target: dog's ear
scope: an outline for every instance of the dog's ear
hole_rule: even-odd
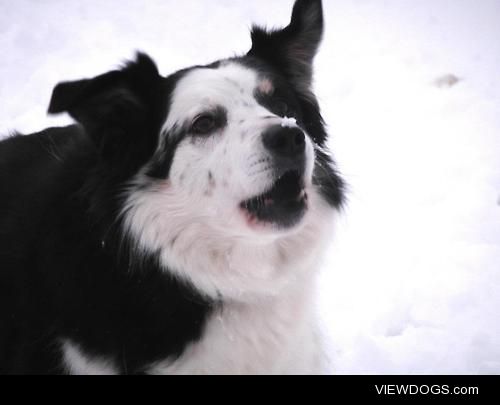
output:
[[[48,110],[51,114],[63,112],[67,112],[77,121],[81,123],[103,155],[115,154],[120,147],[131,142],[150,126],[155,105],[155,99],[160,87],[161,77],[155,64],[147,55],[139,53],[134,61],[127,63],[122,69],[109,72],[91,79],[60,83],[54,88]]]
[[[254,26],[251,33],[252,47],[248,55],[262,58],[283,72],[294,85],[300,90],[307,91],[310,87],[312,79],[312,63],[322,38],[323,32],[323,13],[321,0],[295,0],[290,24],[281,30],[269,30]]]

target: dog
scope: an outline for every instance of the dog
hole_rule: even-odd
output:
[[[313,374],[326,372],[314,309],[316,271],[332,231],[332,221],[344,201],[344,183],[326,146],[327,135],[317,100],[311,89],[313,60],[323,35],[323,14],[321,0],[296,0],[288,27],[270,30],[253,26],[251,48],[246,54],[205,65],[186,68],[162,78],[153,60],[142,52],[120,68],[90,79],[59,83],[53,91],[48,110],[51,114],[67,112],[76,122],[71,126],[50,128],[30,135],[13,134],[0,143],[0,374]]]

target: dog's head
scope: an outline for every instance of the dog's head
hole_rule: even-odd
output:
[[[321,0],[296,0],[290,24],[283,29],[268,31],[254,26],[252,33],[252,47],[246,55],[219,61],[206,66],[195,66],[175,73],[165,78],[161,77],[153,61],[143,54],[120,70],[113,71],[93,79],[59,84],[54,90],[49,112],[68,112],[83,125],[96,144],[104,165],[127,188],[123,210],[128,227],[144,247],[154,251],[174,248],[190,231],[194,238],[238,240],[260,241],[296,233],[307,224],[310,213],[337,208],[342,202],[342,182],[335,172],[325,146],[326,133],[317,102],[311,90],[313,60],[324,32]]]

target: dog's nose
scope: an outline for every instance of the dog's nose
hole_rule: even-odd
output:
[[[303,131],[297,127],[283,127],[280,125],[276,125],[267,129],[263,134],[263,143],[267,150],[272,153],[275,158],[289,160],[295,160],[303,157],[305,149],[305,137]]]

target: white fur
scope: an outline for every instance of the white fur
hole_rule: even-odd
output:
[[[205,139],[185,138],[177,147],[168,180],[153,182],[140,174],[131,185],[124,213],[126,230],[145,252],[160,252],[160,259],[166,269],[181,278],[190,282],[201,292],[210,297],[224,300],[224,309],[209,320],[201,340],[189,347],[177,361],[166,359],[151,366],[150,373],[311,373],[320,371],[314,327],[312,323],[313,305],[311,294],[319,259],[331,232],[333,212],[312,184],[314,152],[311,140],[306,136],[306,191],[308,195],[308,210],[298,225],[288,230],[278,230],[271,226],[249,224],[239,205],[242,201],[265,192],[273,183],[271,160],[262,144],[261,134],[268,126],[281,124],[285,121],[258,104],[253,96],[255,88],[263,83],[255,71],[233,63],[228,63],[217,69],[195,69],[182,78],[173,94],[169,115],[161,133],[168,134],[170,129],[188,122],[207,108],[222,106],[228,111],[227,127]],[[294,118],[287,118],[286,126],[297,126]]]
[[[116,368],[111,360],[100,357],[93,357],[86,354],[74,343],[67,339],[62,342],[63,362],[68,373],[74,375],[114,375],[119,374]]]
[[[311,283],[306,281],[305,285],[295,287],[277,297],[264,297],[258,302],[250,303],[232,302],[214,315],[207,324],[202,340],[189,346],[180,358],[175,361],[167,359],[151,366],[148,372],[152,374],[313,374],[325,372],[324,357],[320,349],[319,335],[314,319],[313,303],[311,301]]]

